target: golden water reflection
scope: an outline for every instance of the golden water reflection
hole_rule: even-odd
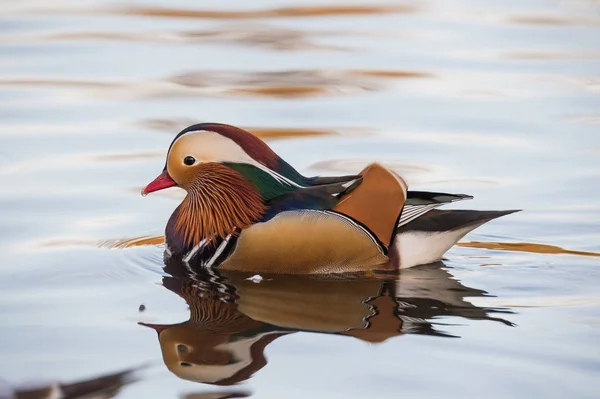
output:
[[[0,79],[0,86],[15,87],[29,87],[33,88],[46,87],[74,88],[88,90],[96,97],[101,96],[115,98],[153,98],[191,96],[250,96],[284,98],[349,95],[362,92],[383,90],[390,87],[384,80],[395,79],[411,79],[434,78],[432,74],[420,71],[390,70],[334,70],[306,69],[304,70],[261,71],[201,71],[185,73],[157,80],[141,81],[119,81],[68,79]]]
[[[342,95],[365,91],[381,90],[385,88],[383,79],[410,79],[433,78],[432,74],[421,71],[389,70],[315,70],[292,70],[259,72],[226,72],[208,71],[192,72],[173,77],[169,81],[188,88],[200,89],[207,87],[221,87],[224,94],[247,95],[254,96],[284,98],[311,97],[325,95]]]
[[[541,15],[531,15],[529,16],[514,16],[507,19],[510,23],[530,25],[539,25],[562,26],[596,26],[600,25],[600,18],[579,17],[571,16],[570,17],[549,15],[545,16]]]
[[[533,243],[487,242],[480,242],[475,241],[471,242],[460,242],[456,244],[457,246],[473,248],[478,248],[494,250],[498,250],[522,252],[544,254],[562,254],[597,257],[600,257],[600,253],[565,249],[557,246],[543,244]]]
[[[0,44],[13,45],[50,42],[71,42],[75,41],[84,42],[104,41],[127,42],[165,43],[180,45],[185,44],[191,45],[206,44],[228,44],[243,47],[251,46],[279,51],[317,50],[322,51],[351,51],[360,49],[355,43],[333,44],[318,43],[323,39],[342,38],[346,39],[357,38],[381,38],[400,37],[399,33],[384,31],[360,30],[342,30],[296,29],[288,26],[284,27],[256,22],[242,24],[229,22],[216,27],[190,30],[151,30],[139,32],[123,31],[99,31],[43,32],[26,34],[10,33],[0,36]]]
[[[250,45],[278,50],[347,50],[347,47],[320,44],[316,43],[316,39],[327,34],[327,37],[340,36],[342,32],[312,32],[269,26],[233,26],[227,25],[214,30],[210,29],[199,31],[183,31],[133,32],[76,32],[22,36],[7,36],[0,38],[0,42],[12,44],[21,43],[35,43],[49,41],[81,41],[85,42],[101,40],[112,41],[127,41],[138,42],[190,44],[209,43],[219,44],[224,43],[238,44],[244,46]]]
[[[298,18],[315,17],[372,15],[394,13],[413,13],[417,11],[417,7],[410,5],[351,5],[310,6],[295,6],[265,9],[261,10],[245,10],[241,11],[233,10],[229,11],[174,8],[160,7],[136,7],[130,6],[112,10],[116,14],[156,17],[175,18],[220,19],[255,19],[278,18]]]

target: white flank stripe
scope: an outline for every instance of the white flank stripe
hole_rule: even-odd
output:
[[[226,237],[226,238],[219,246],[212,257],[211,258],[206,264],[204,264],[205,267],[210,269],[213,265],[214,261],[218,258],[225,249],[231,237],[231,234]]]
[[[182,259],[183,263],[189,271],[193,274],[195,274],[195,271],[190,267],[189,262],[198,251],[201,247],[205,245],[207,241],[208,240],[204,239],[202,241],[190,250],[186,256]]]
[[[198,162],[214,162],[221,163],[225,162],[246,164],[254,166],[267,173],[279,182],[288,184],[294,187],[304,187],[272,170],[252,157],[244,151],[242,147],[230,139],[215,132],[205,130],[189,131],[173,142],[168,157],[169,158],[173,152],[180,156],[187,155],[195,157]],[[181,140],[188,140],[193,137],[193,141],[184,143],[185,148],[181,148],[176,144]]]

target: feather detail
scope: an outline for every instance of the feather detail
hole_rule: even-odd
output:
[[[433,192],[413,191],[408,191],[406,201],[399,220],[397,226],[400,227],[420,217],[433,209],[449,203],[473,198],[472,196],[463,194],[453,194]]]
[[[337,182],[304,188],[283,194],[267,202],[268,209],[261,221],[265,222],[269,220],[277,214],[285,211],[305,209],[316,210],[330,210],[338,203],[341,195],[348,193],[358,186],[362,181],[362,177],[354,175],[354,179],[349,181],[344,180]]]
[[[328,185],[336,183],[340,183],[344,184],[348,183],[348,185],[352,184],[359,179],[361,179],[361,175],[348,175],[344,176],[318,176],[307,178],[305,178],[307,183],[312,186]]]
[[[236,230],[245,228],[260,220],[267,208],[260,194],[251,183],[246,180],[237,172],[223,165],[216,163],[207,163],[199,167],[193,183],[188,189],[188,194],[178,209],[175,225],[175,232],[182,237],[187,246],[193,247],[204,239],[215,243],[218,238],[225,238]]]
[[[239,163],[223,163],[225,165],[241,174],[247,181],[251,182],[260,193],[264,201],[267,201],[286,193],[301,188],[295,182],[288,179],[267,168],[262,169],[254,165]]]

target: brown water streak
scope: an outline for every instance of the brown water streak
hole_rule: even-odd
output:
[[[523,52],[509,52],[501,55],[501,58],[517,60],[561,60],[584,59],[596,59],[600,58],[600,53],[594,52],[553,52],[531,51],[525,51]]]
[[[0,86],[51,87],[94,89],[122,90],[129,95],[138,93],[143,97],[195,95],[211,96],[224,94],[282,98],[299,98],[378,90],[386,88],[380,81],[386,79],[401,79],[430,78],[435,76],[426,72],[398,70],[332,70],[328,71],[315,69],[309,70],[258,72],[247,72],[231,71],[227,72],[209,71],[193,72],[156,80],[131,82],[55,79],[12,79],[0,80]],[[153,89],[152,94],[144,93],[147,89]]]
[[[501,250],[519,252],[547,254],[564,254],[585,256],[600,257],[600,253],[565,249],[557,246],[533,243],[512,243],[490,242],[483,242],[474,241],[470,242],[462,242],[455,244],[461,247],[478,248],[494,250]]]
[[[332,5],[328,6],[306,6],[286,7],[258,10],[236,11],[203,10],[175,8],[149,7],[129,7],[114,11],[116,13],[126,15],[172,18],[224,19],[244,19],[267,18],[299,18],[329,16],[343,16],[372,15],[394,13],[412,13],[417,11],[416,7],[408,5],[397,5],[393,6],[383,5],[360,6],[354,5]]]
[[[508,19],[508,22],[517,24],[538,25],[567,26],[572,26],[576,25],[583,26],[596,26],[600,25],[600,19],[595,18],[571,17],[547,16],[513,16]]]
[[[280,86],[266,87],[251,87],[228,90],[226,93],[243,95],[260,96],[280,98],[294,98],[311,97],[328,93],[328,90],[315,86],[308,86],[278,85]]]

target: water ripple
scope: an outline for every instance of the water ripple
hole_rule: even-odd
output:
[[[521,16],[513,16],[508,18],[509,23],[528,25],[538,25],[561,26],[596,26],[600,25],[600,19],[596,18],[571,16],[571,17],[547,15],[548,16],[538,15],[530,15],[528,16],[525,15]]]
[[[24,78],[0,79],[0,86],[37,88],[44,87],[74,88],[88,90],[95,97],[101,96],[109,98],[131,99],[194,96],[214,96],[296,98],[323,96],[336,96],[383,90],[389,88],[386,81],[392,79],[414,79],[433,78],[433,74],[420,71],[388,70],[336,70],[306,69],[308,70],[260,71],[202,71],[185,73],[162,79],[146,81],[111,81],[51,78]]]
[[[0,38],[0,43],[12,45],[51,42],[68,42],[75,41],[82,42],[105,41],[129,42],[167,43],[195,45],[202,44],[229,44],[243,46],[252,46],[280,51],[317,50],[340,51],[348,51],[356,47],[347,45],[343,46],[318,43],[318,39],[338,37],[388,37],[390,33],[380,32],[326,30],[304,30],[261,24],[246,25],[242,26],[238,24],[226,24],[215,28],[199,30],[173,31],[160,30],[156,31],[133,32],[125,31],[80,31],[48,33],[6,35]]]

